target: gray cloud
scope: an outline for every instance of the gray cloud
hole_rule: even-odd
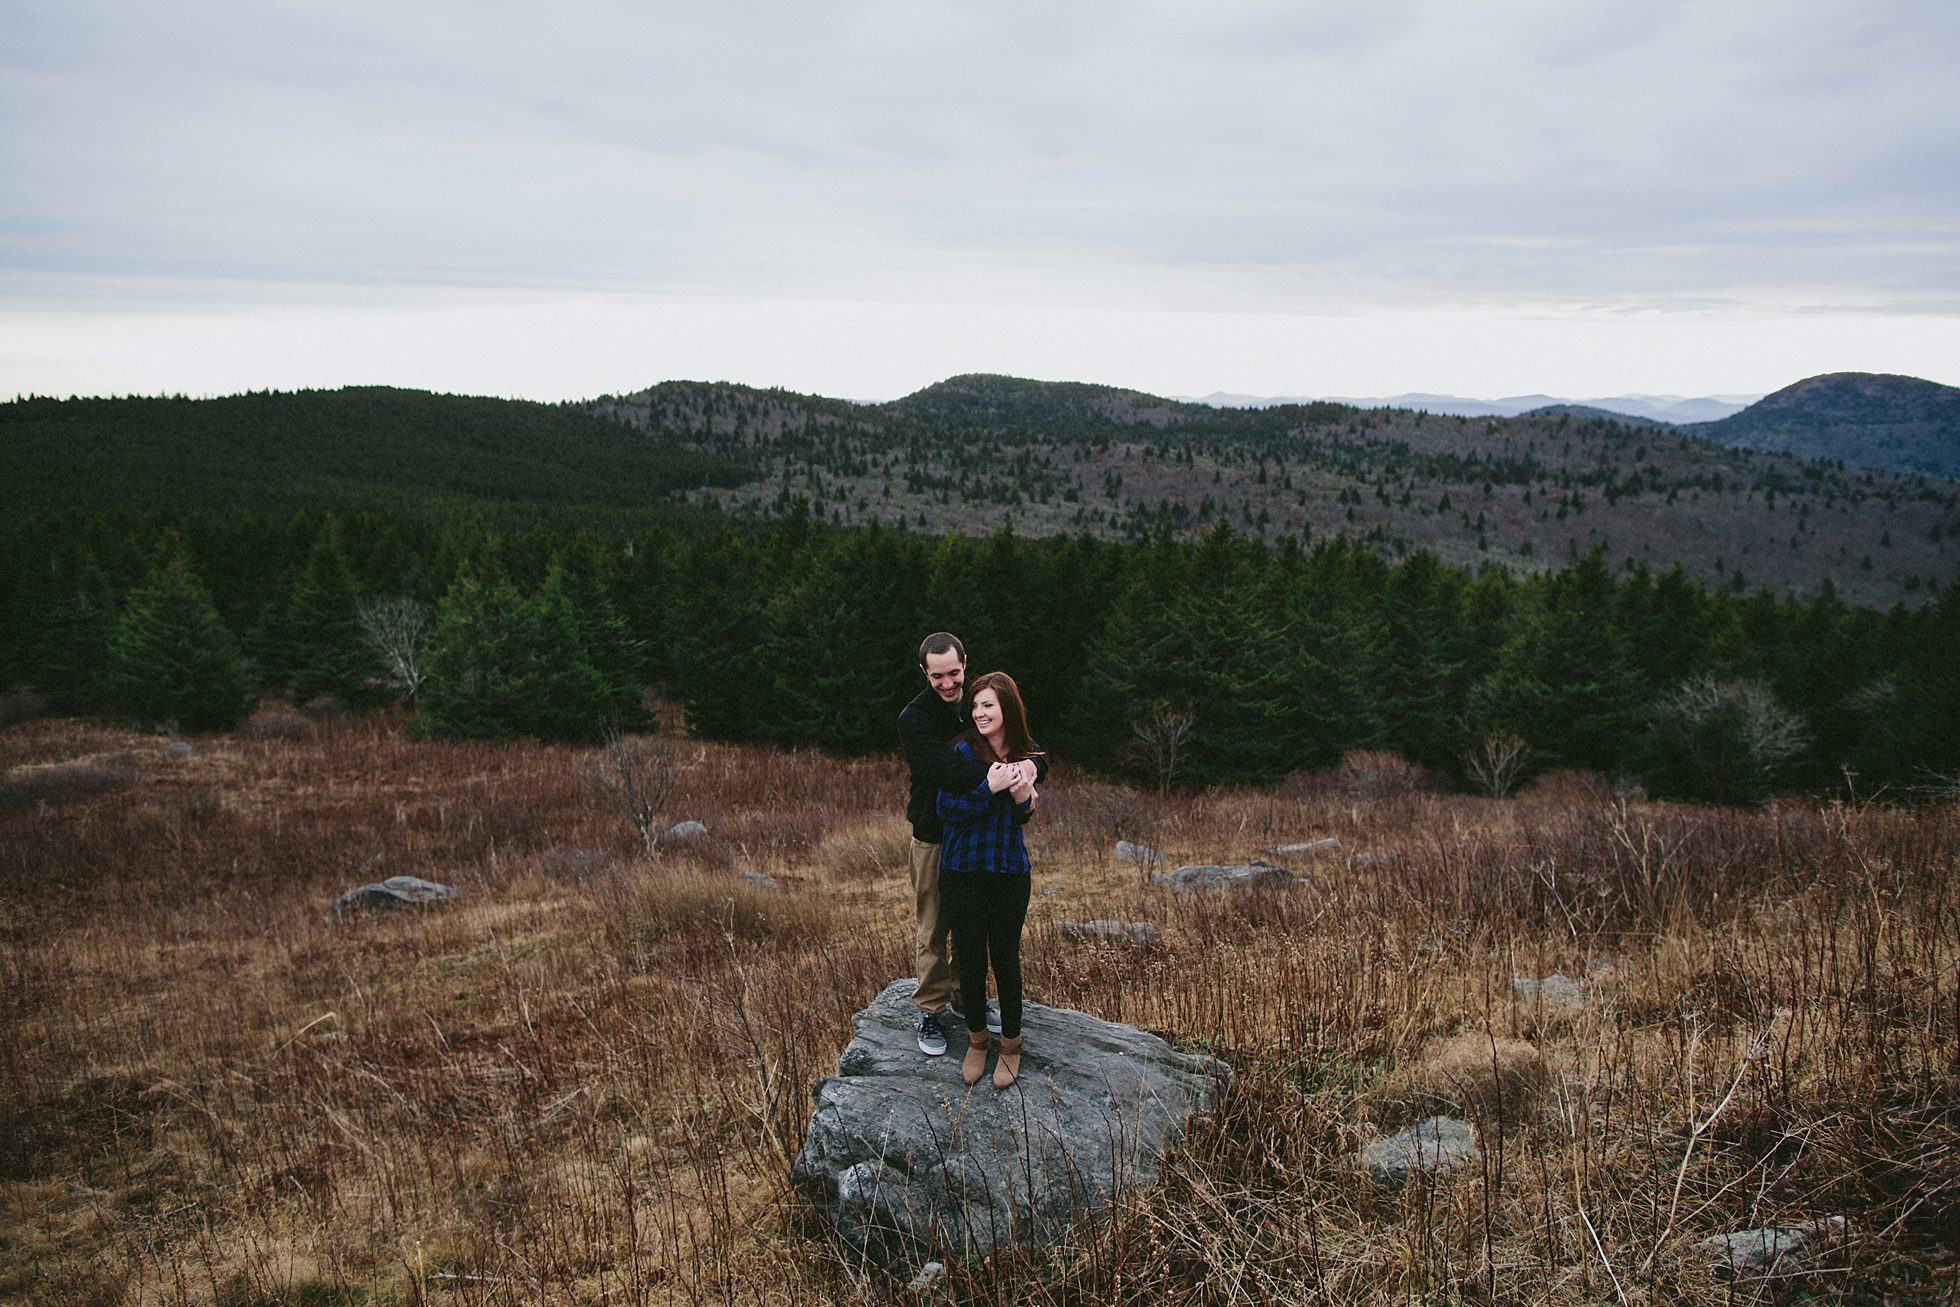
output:
[[[1960,80],[1951,76],[1960,12],[1948,4],[1800,0],[1766,9],[1663,3],[1114,4],[851,4],[261,5],[16,2],[0,67],[0,260],[16,291],[93,275],[195,282],[613,289],[648,294],[1063,301],[1286,312],[1338,303],[1535,304],[1960,312]]]

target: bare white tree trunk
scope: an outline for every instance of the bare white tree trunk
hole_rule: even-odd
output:
[[[433,630],[433,616],[426,607],[410,597],[395,597],[361,604],[358,615],[360,628],[367,645],[382,665],[384,681],[412,703],[426,679],[423,658]]]

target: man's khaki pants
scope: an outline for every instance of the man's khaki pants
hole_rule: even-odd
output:
[[[947,1007],[955,991],[955,973],[949,957],[949,925],[942,915],[939,891],[939,866],[941,846],[913,839],[910,847],[909,866],[915,895],[916,947],[915,965],[918,983],[912,1000],[922,1011],[936,1013]]]

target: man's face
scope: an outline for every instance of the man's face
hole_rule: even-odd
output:
[[[964,678],[966,667],[959,654],[951,649],[943,652],[927,654],[923,669],[929,683],[942,700],[955,705],[962,699]]]

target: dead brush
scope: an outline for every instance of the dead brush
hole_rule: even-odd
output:
[[[303,712],[280,706],[265,706],[254,712],[241,729],[248,738],[264,740],[295,740],[309,738],[315,731],[313,719]]]
[[[1384,1113],[1411,1122],[1439,1111],[1460,1113],[1477,1120],[1517,1124],[1534,1118],[1549,1084],[1552,1070],[1542,1050],[1524,1040],[1472,1030],[1429,1042],[1408,1062],[1398,1066],[1380,1092],[1384,1101],[1400,1109]]]
[[[862,882],[909,875],[911,836],[910,826],[901,818],[869,819],[840,827],[827,833],[809,855],[805,865],[820,883]]]
[[[724,954],[733,946],[764,944],[776,949],[803,946],[827,938],[837,927],[836,910],[823,898],[777,887],[760,886],[733,876],[693,871],[669,872],[643,864],[637,870],[617,876],[605,889],[604,935],[609,953],[635,971],[674,965],[693,968],[704,955]]]
[[[857,1009],[910,966],[910,904],[900,865],[904,768],[895,758],[848,759],[680,739],[672,816],[698,819],[745,859],[764,852],[792,874],[773,889],[664,851],[654,857],[572,778],[573,749],[409,739],[388,713],[319,720],[313,737],[274,744],[208,735],[182,763],[157,760],[155,741],[72,721],[38,718],[0,733],[11,775],[133,747],[140,792],[0,813],[0,1167],[7,1182],[0,1294],[51,1302],[347,1301],[870,1304],[900,1296],[911,1267],[889,1283],[844,1264],[789,1189],[785,1157],[801,1144],[815,1079],[835,1072]],[[1858,1301],[1940,1302],[1952,1291],[1960,1009],[1960,809],[1787,804],[1768,812],[1420,796],[1405,805],[1360,803],[1326,776],[1314,785],[1157,796],[1090,779],[1051,782],[1036,866],[1069,896],[1039,900],[1025,950],[1030,997],[1137,1025],[1229,1060],[1238,1077],[1211,1118],[1193,1122],[1159,1186],[1050,1246],[949,1268],[951,1291],[968,1299],[1093,1307],[1113,1303],[1685,1303],[1721,1297],[1695,1245],[1716,1231],[1845,1213],[1856,1233],[1804,1267],[1726,1288],[1737,1303],[1821,1293]],[[1283,893],[1176,898],[1113,862],[1096,803],[1127,810],[1125,836],[1209,862],[1323,834],[1394,859],[1314,862],[1317,884]],[[1481,1121],[1520,1117],[1520,1128],[1489,1131],[1479,1167],[1384,1197],[1353,1169],[1353,1153],[1392,1125],[1446,1104]],[[347,922],[322,915],[340,890],[391,871],[421,871],[469,890],[440,911]],[[1586,981],[1598,1001],[1573,1019],[1544,1024],[1502,984],[1598,957],[1618,965]],[[1060,944],[1063,916],[1155,921],[1153,946]],[[831,839],[880,847],[802,874]],[[218,806],[196,821],[163,800],[171,792],[213,796]],[[584,849],[624,862],[583,880]]]
[[[134,767],[112,765],[89,759],[36,767],[14,768],[0,779],[0,813],[30,810],[40,806],[66,804],[129,788],[139,779]]]

